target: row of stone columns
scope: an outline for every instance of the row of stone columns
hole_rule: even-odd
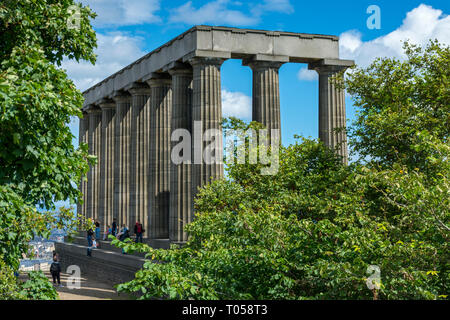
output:
[[[225,59],[217,58],[192,58],[188,64],[172,63],[165,73],[152,73],[141,83],[133,83],[122,91],[115,92],[111,99],[104,99],[99,102],[99,107],[88,107],[88,115],[80,121],[80,142],[89,143],[89,153],[98,157],[98,163],[89,170],[87,183],[83,180],[80,187],[84,195],[84,204],[79,206],[79,210],[89,218],[98,219],[104,226],[112,224],[113,218],[119,224],[132,228],[137,220],[143,223],[146,230],[145,236],[152,239],[169,239],[173,242],[185,242],[187,237],[184,227],[193,220],[194,214],[193,200],[199,188],[213,180],[223,178],[223,161],[203,162],[203,155],[211,140],[197,135],[216,128],[221,133],[222,109],[220,68]],[[281,136],[279,77],[280,62],[258,61],[244,61],[253,71],[253,120],[261,123],[270,130],[278,130],[277,136]],[[343,91],[337,88],[330,80],[336,69],[322,67],[316,69],[319,73],[319,137],[327,145],[333,148],[341,145],[338,153],[347,161],[346,139],[345,132],[334,132],[336,128],[345,127],[345,103]],[[175,163],[171,160],[171,151],[179,142],[171,142],[172,131],[183,129],[191,134],[191,155],[187,162]],[[212,138],[217,154],[211,154],[218,161],[223,158],[223,136],[219,134]],[[202,128],[195,128],[200,122]]]

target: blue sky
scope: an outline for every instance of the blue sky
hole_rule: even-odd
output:
[[[224,0],[195,0],[189,1],[169,0],[78,0],[89,5],[99,14],[94,23],[99,42],[97,66],[92,66],[87,63],[65,62],[63,66],[79,88],[84,90],[197,24],[215,25],[296,32],[337,35],[341,37],[340,46],[341,58],[356,60],[357,64],[365,67],[377,56],[401,57],[401,40],[410,39],[416,43],[423,44],[433,37],[450,45],[450,1],[442,0],[417,1],[413,0],[379,1],[322,0],[318,1],[283,0],[242,1]],[[308,72],[303,64],[286,64],[280,70],[280,79],[282,134],[284,144],[292,143],[294,134],[317,138],[318,132],[318,82],[314,72]],[[222,70],[223,104],[224,116],[232,115],[247,119],[251,119],[251,69],[242,66],[240,60],[229,60],[224,63]],[[368,29],[367,24],[367,8],[372,5],[378,5],[381,11],[381,29]],[[351,121],[355,114],[351,98],[347,96],[347,120]],[[75,136],[74,143],[78,142],[78,120],[74,119],[70,126]]]

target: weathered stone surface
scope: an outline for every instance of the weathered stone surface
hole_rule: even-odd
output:
[[[192,197],[195,198],[199,188],[212,181],[223,178],[223,156],[222,115],[221,84],[221,79],[220,68],[225,59],[209,58],[194,58],[189,61],[193,68],[193,107],[192,111],[193,129],[192,158],[193,156],[192,175]],[[212,155],[216,160],[206,159],[211,163],[206,163],[204,155],[205,150],[210,144],[214,144],[216,153]],[[212,141],[205,141],[204,134],[211,129],[218,130],[218,133]],[[193,201],[191,205],[193,211]],[[195,127],[199,124],[198,128]]]
[[[149,201],[151,205],[151,209],[148,223],[150,231],[149,237],[153,239],[165,239],[169,238],[169,219],[170,197],[170,154],[171,144],[170,140],[171,132],[171,120],[172,98],[171,79],[169,75],[155,75],[148,82],[151,89],[150,118],[150,172]]]
[[[114,176],[115,146],[115,119],[116,105],[113,100],[104,100],[99,104],[102,111],[102,135],[100,173],[100,183],[99,210],[99,215],[98,219],[101,226],[101,231],[104,231],[106,226],[112,225],[114,201]]]
[[[88,184],[87,176],[81,179],[80,184],[80,191],[82,194],[82,201],[79,202],[77,206],[77,213],[83,216],[87,216],[87,202],[88,192],[87,188]],[[89,117],[87,113],[83,112],[83,118],[80,119],[79,126],[79,144],[89,144],[88,138],[89,132]]]
[[[348,151],[346,129],[345,92],[334,84],[331,78],[336,74],[350,65],[336,61],[321,61],[320,63],[310,64],[309,68],[316,70],[319,74],[319,138],[326,145],[337,152],[342,158],[343,163],[348,164]]]
[[[187,234],[184,230],[185,226],[192,221],[193,217],[191,205],[192,201],[191,193],[192,191],[192,180],[191,176],[192,172],[192,157],[189,157],[188,162],[184,162],[180,164],[175,164],[172,160],[171,164],[170,191],[169,234],[171,242],[183,242],[187,240]],[[172,120],[171,122],[172,132],[178,129],[184,129],[192,135],[192,93],[193,71],[191,67],[187,65],[178,65],[169,70],[172,77]],[[172,142],[172,148],[177,145],[180,141]],[[185,154],[180,156],[186,156]]]
[[[195,26],[172,40],[116,73],[84,92],[86,106],[106,97],[110,97],[114,91],[121,90],[131,83],[142,81],[148,74],[159,71],[169,64],[175,61],[186,61],[194,57],[205,57],[245,59],[276,60],[282,62],[308,63],[322,59],[339,59],[338,37],[334,36],[257,30],[207,26]]]
[[[100,182],[101,145],[101,122],[102,116],[101,109],[93,106],[88,109],[89,123],[89,133],[88,137],[89,147],[89,154],[97,157],[97,163],[90,166],[90,171],[88,172],[87,201],[87,218],[96,219],[98,218],[99,208]]]
[[[130,190],[130,176],[131,168],[130,164],[131,160],[131,122],[132,118],[131,109],[131,96],[124,92],[116,92],[113,98],[116,103],[115,143],[114,182],[114,198],[113,219],[116,219],[118,226],[126,225],[129,227],[130,208],[129,204]]]
[[[250,60],[252,61],[245,61],[243,65],[247,65],[252,69],[253,73],[252,118],[252,120],[262,123],[268,130],[269,140],[270,141],[272,130],[278,130],[277,137],[281,137],[280,99],[279,84],[279,69],[283,63],[279,62]]]
[[[150,105],[150,97],[151,89],[145,83],[134,83],[127,89],[132,97],[132,104],[131,149],[131,157],[130,198],[130,222],[129,227],[133,228],[137,220],[142,223],[146,232],[144,235],[146,236],[148,232],[147,227],[148,215],[151,209],[148,194],[148,186],[150,178],[150,114],[151,110]]]
[[[134,279],[135,273],[140,269],[141,269],[145,261],[142,257],[138,257],[130,255],[125,255],[115,252],[103,250],[93,250],[91,258],[87,256],[87,248],[85,245],[66,243],[56,243],[55,248],[59,255],[62,269],[65,270],[71,265],[75,265],[80,268],[82,275],[87,274],[94,275],[96,279],[106,281],[115,284],[123,283]]]

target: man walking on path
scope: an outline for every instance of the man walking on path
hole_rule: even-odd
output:
[[[142,235],[145,230],[143,228],[142,224],[137,221],[134,227],[134,232],[136,236],[136,240],[135,241],[136,243],[143,242],[143,237]]]

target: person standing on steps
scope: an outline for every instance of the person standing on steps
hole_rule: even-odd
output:
[[[113,219],[112,228],[112,234],[115,238],[117,231],[117,224],[116,219]]]
[[[50,267],[50,272],[52,276],[53,281],[53,285],[56,285],[56,280],[58,283],[59,287],[63,287],[60,280],[61,267],[59,262],[58,259],[57,255],[54,255],[53,260],[53,262]]]
[[[94,233],[92,229],[89,229],[87,232],[87,239],[88,245],[87,252],[87,256],[91,256],[92,249],[93,245],[93,239]]]
[[[95,222],[95,237],[96,239],[100,239],[100,223],[97,219]]]
[[[135,241],[136,243],[143,242],[143,232],[145,232],[142,225],[139,221],[137,221],[134,227],[134,232],[136,236],[136,240]]]

